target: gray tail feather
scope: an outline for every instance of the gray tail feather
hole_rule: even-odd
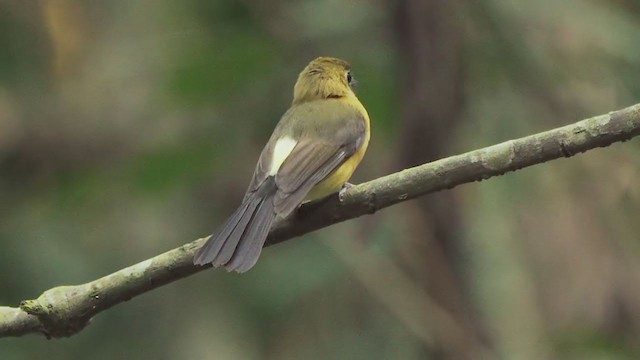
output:
[[[245,272],[255,265],[275,217],[273,202],[273,196],[275,192],[275,183],[269,178],[261,188],[247,196],[239,208],[230,216],[217,234],[212,235],[202,248],[197,252],[194,258],[194,264],[199,265],[211,263],[216,267],[223,265],[229,271]]]

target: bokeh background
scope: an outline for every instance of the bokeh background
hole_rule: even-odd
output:
[[[353,1],[113,0],[3,0],[0,11],[0,305],[15,305],[54,286],[87,282],[210,233],[239,204],[262,146],[289,104],[296,75],[314,56],[329,55],[348,59],[359,82],[358,93],[374,121],[370,150],[353,181],[361,182],[428,161],[540,131],[637,103],[640,98],[640,3],[636,0],[499,0],[457,1],[443,0]],[[638,139],[412,201],[266,249],[257,267],[243,276],[210,270],[158,289],[98,315],[89,327],[72,338],[48,341],[37,336],[0,340],[0,359],[640,359],[640,143]]]

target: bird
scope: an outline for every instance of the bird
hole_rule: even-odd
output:
[[[225,266],[226,271],[244,273],[256,264],[272,225],[276,219],[289,217],[303,202],[318,200],[340,191],[349,185],[348,181],[365,154],[370,138],[370,119],[367,111],[357,97],[353,88],[355,80],[351,72],[351,66],[347,61],[332,57],[318,57],[310,62],[299,74],[293,90],[293,100],[290,107],[281,118],[261,153],[252,178],[240,206],[206,242],[196,253],[193,259],[194,265],[211,264],[215,267]]]

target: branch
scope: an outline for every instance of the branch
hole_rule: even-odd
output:
[[[482,180],[526,167],[563,157],[567,157],[599,147],[605,147],[615,142],[626,141],[640,134],[640,103],[633,106],[548,131],[443,159],[388,175],[354,187],[345,193],[341,202],[336,195],[322,201],[303,205],[292,217],[277,224],[270,233],[266,245],[271,245],[330,225],[367,214],[371,214],[386,207],[433,192],[452,188],[461,184]],[[18,308],[0,306],[0,337],[19,336],[31,333],[41,333],[49,338],[71,336],[84,328],[93,316],[111,307],[153,289],[208,268],[209,266],[197,267],[191,264],[194,253],[207,238],[202,238],[175,249],[91,282],[82,285],[57,287],[46,291],[37,299],[23,301]]]

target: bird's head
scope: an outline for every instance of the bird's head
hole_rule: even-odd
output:
[[[349,96],[354,96],[352,88],[355,82],[350,71],[351,67],[349,63],[341,59],[330,57],[318,57],[309,63],[302,71],[299,75],[294,88],[294,104],[323,99],[338,98]]]

